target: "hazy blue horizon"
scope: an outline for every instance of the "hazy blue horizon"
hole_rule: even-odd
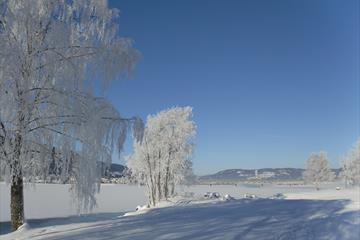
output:
[[[200,174],[212,173],[230,168],[302,167],[311,152],[326,150],[332,167],[338,167],[339,157],[345,154],[360,135],[359,130],[359,0],[321,0],[279,0],[275,1],[257,0],[166,1],[110,0],[110,6],[120,9],[120,34],[134,39],[134,45],[143,55],[133,74],[132,78],[112,85],[108,97],[125,116],[137,115],[144,118],[165,108],[189,105],[194,108],[194,119],[198,127],[197,135],[195,139],[196,148],[193,160],[195,173]],[[131,143],[127,142],[124,156],[131,151]]]

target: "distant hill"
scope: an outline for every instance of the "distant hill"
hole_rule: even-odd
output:
[[[302,180],[302,175],[305,169],[297,168],[263,168],[261,169],[230,169],[221,171],[214,174],[202,176],[198,177],[200,182],[223,182],[228,181],[226,182],[243,181],[263,181],[267,182],[278,181],[293,181]],[[339,172],[339,169],[333,169],[333,170],[337,176]]]
[[[297,181],[302,180],[302,175],[305,170],[301,168],[262,168],[260,169],[229,169],[217,172],[217,173],[198,177],[198,181],[203,183],[208,182],[232,182],[253,181],[270,182],[293,181]],[[129,177],[128,168],[124,165],[112,163],[109,169],[105,170],[103,177],[110,178],[114,178]],[[337,177],[341,169],[332,169]]]

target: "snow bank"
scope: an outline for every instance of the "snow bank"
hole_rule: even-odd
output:
[[[144,205],[142,206],[137,206],[135,211],[131,212],[128,212],[123,215],[124,216],[131,216],[138,215],[146,213],[151,210],[150,206],[148,205]],[[123,216],[118,216],[121,217]]]

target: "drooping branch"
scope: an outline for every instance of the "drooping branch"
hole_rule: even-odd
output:
[[[32,124],[30,123],[35,122],[39,120],[55,119],[72,118],[79,119],[84,118],[84,116],[72,114],[68,115],[64,115],[50,116],[45,116],[37,117],[29,121],[28,124]]]
[[[127,134],[131,131],[137,139],[141,139],[141,121],[137,118],[125,118],[108,102],[101,95],[96,97],[97,90],[94,86],[104,86],[104,92],[111,82],[121,76],[126,76],[133,68],[139,56],[138,52],[132,48],[132,41],[119,37],[118,26],[115,19],[118,15],[116,11],[109,9],[105,1],[94,1],[80,0],[71,2],[52,0],[46,1],[6,0],[0,7],[0,114],[1,118],[0,135],[0,165],[2,173],[4,168],[10,182],[17,177],[30,181],[49,164],[55,155],[65,159],[71,155],[76,159],[76,174],[74,174],[74,191],[84,208],[93,206],[95,192],[99,183],[98,162],[110,164],[112,151],[121,150]],[[65,167],[66,162],[59,161],[60,167]],[[52,148],[56,148],[56,155],[53,154]]]

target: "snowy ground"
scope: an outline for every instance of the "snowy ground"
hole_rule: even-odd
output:
[[[76,214],[72,199],[69,190],[69,185],[51,184],[36,184],[36,188],[28,184],[25,188],[25,215],[27,219],[63,217],[71,216]],[[97,197],[98,207],[93,211],[96,213],[132,211],[138,205],[146,204],[146,198],[144,194],[144,188],[136,186],[109,184],[102,184],[100,193]],[[246,193],[256,194],[261,197],[267,197],[279,192],[286,193],[314,192],[316,190],[311,186],[286,186],[266,185],[260,188],[243,185],[239,186],[231,185],[214,185],[210,187],[209,185],[198,185],[194,186],[181,188],[179,191],[184,192],[194,192],[196,196],[200,196],[207,192],[218,192],[223,195],[228,194],[237,198],[241,198]],[[9,194],[10,190],[8,186],[4,183],[0,183],[0,222],[10,221],[10,198]],[[335,186],[331,186],[333,189]]]
[[[359,202],[360,194],[359,189],[347,189],[335,190],[332,186],[324,190],[316,191],[308,187],[289,187],[267,186],[260,188],[254,188],[234,186],[197,186],[183,189],[186,191],[195,193],[195,197],[188,201],[183,201],[173,206],[153,209],[142,215],[128,216],[124,217],[124,212],[134,209],[141,201],[145,201],[141,188],[123,185],[104,185],[99,198],[99,213],[80,217],[58,217],[67,214],[60,208],[61,214],[51,219],[29,220],[29,228],[11,234],[1,235],[0,239],[116,239],[359,239],[360,233],[360,215]],[[256,200],[240,199],[228,202],[218,201],[200,202],[195,200],[203,193],[209,191],[216,191],[222,194],[228,193],[238,198],[242,197],[244,193],[251,193],[265,198],[278,192],[284,192],[289,199],[282,200],[260,199]],[[39,217],[36,212],[30,212],[29,205],[40,205],[51,200],[53,196],[50,191],[60,190],[63,185],[55,185],[50,188],[45,185],[35,188],[38,193],[47,190],[42,194],[50,197],[36,204],[28,199],[26,209],[28,215],[32,213],[34,217]],[[1,215],[5,206],[3,205],[6,187],[2,185],[0,190],[1,196]],[[57,198],[65,198],[67,192],[63,191]],[[55,209],[51,214],[56,215]],[[30,194],[28,188],[26,196]],[[64,208],[65,204],[59,207]]]

